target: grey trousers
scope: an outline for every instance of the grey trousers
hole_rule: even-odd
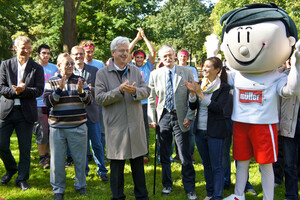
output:
[[[67,148],[68,145],[74,162],[75,172],[75,182],[74,186],[76,190],[86,187],[86,179],[85,172],[86,162],[87,140],[87,128],[86,123],[80,126],[75,128],[64,129],[54,128],[50,127],[50,135],[49,139],[51,156],[50,169],[50,183],[53,188],[53,193],[64,193],[65,189],[66,176],[65,169],[65,161]]]

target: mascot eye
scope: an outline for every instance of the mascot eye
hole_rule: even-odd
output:
[[[251,42],[250,41],[250,32],[248,30],[247,35],[247,43]]]
[[[240,43],[240,32],[238,32],[238,43]]]

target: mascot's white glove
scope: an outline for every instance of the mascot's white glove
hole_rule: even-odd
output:
[[[212,57],[218,56],[217,55],[220,49],[220,42],[217,35],[213,34],[210,35],[206,37],[206,42],[204,44],[206,48],[207,52],[207,58]]]
[[[293,67],[293,65],[297,67],[298,68],[300,68],[300,39],[299,39],[296,44],[295,46],[295,50],[293,56],[291,58],[291,64]]]
[[[284,87],[283,88],[282,92],[283,96],[287,97],[296,95],[300,95],[300,41],[299,39],[295,46],[295,50],[291,58],[291,68],[290,72],[288,76],[288,80],[286,86]]]

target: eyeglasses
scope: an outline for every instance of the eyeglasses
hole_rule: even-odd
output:
[[[81,56],[85,54],[83,53],[74,53],[76,54],[71,54],[75,56]]]
[[[70,66],[74,66],[76,64],[73,62],[68,62],[63,64],[68,67]]]
[[[117,49],[117,51],[123,54],[124,52],[129,53],[129,49]]]

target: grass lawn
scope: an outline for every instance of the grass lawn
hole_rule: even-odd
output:
[[[48,169],[45,170],[38,165],[39,159],[37,148],[34,142],[35,137],[33,135],[32,155],[30,178],[28,181],[32,188],[24,192],[15,186],[14,180],[16,176],[15,174],[8,185],[0,185],[0,197],[6,200],[14,200],[19,199],[30,200],[53,199],[52,187],[49,182],[50,170]],[[187,195],[184,191],[181,179],[181,165],[178,163],[172,163],[172,176],[174,185],[172,193],[167,196],[160,195],[163,188],[161,181],[161,166],[157,165],[156,186],[156,194],[153,196],[153,190],[154,158],[154,132],[151,130],[150,152],[149,163],[145,165],[146,181],[150,199],[165,200],[180,200],[187,199]],[[110,185],[111,184],[102,182],[96,175],[97,168],[94,162],[90,162],[90,172],[87,178],[87,196],[79,196],[75,191],[73,186],[74,182],[74,168],[70,167],[66,169],[67,178],[66,183],[65,199],[76,200],[74,199],[103,200],[109,200],[111,196]],[[196,173],[196,193],[199,200],[203,199],[206,195],[203,171],[203,167],[200,162],[200,158],[199,154],[196,150],[194,155],[196,162],[194,165]],[[262,190],[260,180],[261,176],[259,171],[258,166],[255,162],[251,162],[250,173],[250,180],[259,196],[253,196],[250,194],[246,194],[246,199],[248,200],[257,199],[262,200],[263,198]],[[128,200],[134,199],[133,187],[133,183],[131,175],[130,164],[126,161],[125,172],[125,194]],[[11,149],[17,161],[19,155],[16,135],[14,133],[11,139]],[[283,200],[285,192],[284,185],[282,184],[275,189],[275,200]],[[224,190],[223,194],[224,198],[234,192],[234,184],[228,190]],[[2,161],[0,161],[0,178],[5,174],[5,170]],[[232,174],[231,179],[235,184],[235,166],[233,161],[232,163]]]

